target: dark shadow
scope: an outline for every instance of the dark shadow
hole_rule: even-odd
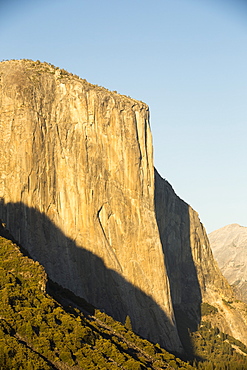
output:
[[[74,294],[72,291],[62,287],[62,286],[57,283],[53,281],[48,277],[46,288],[47,293],[63,306],[66,311],[71,313],[75,316],[77,316],[77,314],[73,307],[75,307],[79,308],[86,315],[94,315],[95,313],[95,307],[89,303],[84,299]]]
[[[123,324],[128,314],[131,319],[133,331],[155,343],[159,343],[168,350],[176,354],[183,350],[176,334],[176,327],[152,298],[130,283],[122,276],[115,271],[106,267],[102,259],[88,250],[83,246],[78,246],[72,239],[67,237],[46,215],[20,202],[16,203],[5,203],[3,199],[0,203],[0,218],[13,237],[12,239],[22,246],[32,258],[44,266],[50,280],[60,285],[91,304],[87,310],[93,310],[93,306],[104,311]],[[59,294],[59,287],[51,283],[47,286],[53,294]]]
[[[190,338],[190,332],[197,330],[201,320],[201,308],[202,297],[196,269],[193,259],[190,238],[190,227],[189,206],[177,196],[169,183],[160,176],[155,169],[155,205],[156,217],[165,258],[165,262],[169,279],[171,294],[179,335],[186,352],[190,358],[194,358],[194,353]]]

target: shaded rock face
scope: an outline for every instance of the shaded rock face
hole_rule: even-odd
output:
[[[243,342],[247,344],[247,322],[246,309],[236,303],[230,306],[225,302],[234,300],[234,295],[232,290],[226,279],[222,275],[217,264],[214,259],[204,227],[201,223],[197,213],[191,207],[178,197],[169,183],[165,180],[155,170],[155,200],[156,216],[165,258],[171,289],[171,294],[180,335],[184,342],[188,341],[190,337],[186,337],[187,329],[195,330],[201,319],[200,303],[206,302],[214,306],[218,309],[218,314],[213,317],[207,317],[207,320],[211,321],[213,325],[219,327],[222,331],[232,335]]]
[[[237,224],[231,224],[217,230],[209,234],[209,239],[212,250],[216,260],[223,274],[231,285],[233,286],[239,299],[240,299],[247,303],[247,227],[244,227]]]
[[[50,278],[123,322],[128,314],[131,318],[133,327],[136,332],[173,350],[180,351],[181,347],[176,328],[170,294],[170,289],[155,217],[154,202],[154,176],[152,152],[152,140],[149,125],[149,111],[145,104],[92,85],[46,64],[29,61],[12,61],[0,63],[1,84],[0,131],[0,195],[1,199],[0,216],[16,240],[27,249],[31,256],[43,264]]]
[[[155,173],[155,201],[157,220],[164,252],[167,257],[166,262],[169,273],[173,303],[177,306],[190,306],[192,302],[196,307],[201,303],[202,299],[208,299],[208,296],[214,292],[219,292],[227,297],[232,297],[232,291],[229,285],[222,275],[213,257],[205,230],[199,219],[198,214],[186,203],[178,197],[168,182],[160,177],[157,171]]]
[[[195,262],[193,259],[190,236],[190,207],[176,195],[171,186],[167,181],[161,178],[157,171],[155,171],[155,200],[157,223],[159,227],[160,236],[166,260],[166,264],[170,282],[172,300],[175,308],[182,308],[188,310],[196,318],[196,322],[200,322],[200,305],[202,301],[201,289],[196,270]]]

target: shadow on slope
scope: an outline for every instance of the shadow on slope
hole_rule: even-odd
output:
[[[169,183],[160,176],[155,169],[155,205],[156,217],[165,258],[165,262],[170,283],[171,295],[180,339],[187,353],[190,357],[194,357],[194,353],[190,338],[190,332],[196,331],[201,320],[201,308],[202,296],[195,265],[193,260],[190,239],[190,227],[189,206],[177,196]]]
[[[176,353],[182,349],[176,336],[176,329],[171,321],[153,299],[138,288],[134,286],[114,270],[107,268],[102,259],[82,246],[78,246],[72,239],[68,237],[44,214],[20,202],[5,204],[3,198],[0,203],[0,217],[13,237],[28,253],[34,259],[43,265],[50,279],[65,288],[71,291],[77,296],[81,297],[94,306],[104,311],[120,322],[124,323],[127,315],[131,318],[133,330],[138,334],[151,341],[159,343],[165,348]]]

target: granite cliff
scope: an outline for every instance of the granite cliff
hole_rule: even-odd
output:
[[[237,224],[231,224],[214,231],[209,234],[209,240],[215,258],[223,274],[231,285],[233,286],[239,299],[240,299],[247,303],[247,227],[244,227]]]
[[[221,324],[225,313],[222,298],[232,297],[232,291],[213,260],[206,234],[196,212],[178,198],[166,181],[154,174],[152,140],[149,124],[149,111],[146,104],[93,85],[49,64],[24,60],[0,62],[0,132],[0,217],[16,240],[27,249],[31,256],[43,265],[50,278],[122,322],[127,315],[131,317],[133,328],[137,333],[174,351],[182,351],[181,344],[177,330],[178,312],[182,311],[197,325],[200,321],[200,304],[203,300],[216,305],[222,313],[218,320]],[[242,340],[245,326],[241,315],[236,318],[235,311],[231,313],[231,326],[224,323],[226,330]]]
[[[155,217],[154,196],[153,156],[148,107],[143,103],[108,91],[46,64],[29,61],[12,61],[0,63],[1,80],[0,147],[1,169],[0,196],[2,200],[1,217],[16,240],[28,250],[31,256],[43,265],[51,279],[122,321],[129,315],[136,332],[157,342],[161,342],[168,348],[180,351],[181,347],[176,328],[170,295],[170,289]]]

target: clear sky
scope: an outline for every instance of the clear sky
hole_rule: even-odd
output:
[[[25,58],[49,62],[96,84],[146,102],[150,107],[156,167],[161,175],[171,183],[176,193],[197,211],[208,233],[233,222],[247,227],[247,173],[246,169],[247,147],[247,2],[243,0],[74,0],[0,0],[0,60]]]

